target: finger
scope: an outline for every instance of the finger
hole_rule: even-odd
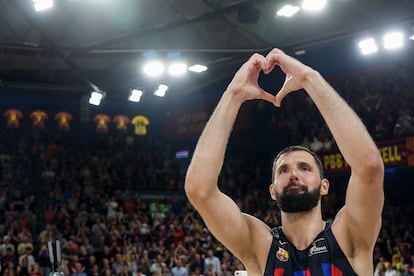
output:
[[[253,63],[256,68],[256,69],[260,70],[264,70],[266,65],[266,58],[263,56],[257,53],[254,53],[249,60],[250,61]]]
[[[285,54],[281,49],[277,48],[273,48],[268,54],[268,55],[275,54],[275,53],[278,54]]]
[[[276,105],[276,99],[274,95],[262,89],[260,89],[261,93],[260,95],[260,99],[264,100],[273,104],[274,105]]]
[[[272,71],[275,67],[276,66],[280,66],[280,62],[283,52],[275,51],[273,51],[267,55],[265,59],[266,59],[266,64],[265,69],[264,71],[268,73]]]
[[[289,80],[291,79],[291,76],[286,76],[286,79],[282,87],[276,95],[275,100],[276,106],[280,107],[281,103],[284,98],[290,91],[290,89],[288,87]]]
[[[276,94],[275,99],[275,106],[280,107],[282,102],[282,101],[287,94],[287,93],[284,92],[284,90],[281,90]]]

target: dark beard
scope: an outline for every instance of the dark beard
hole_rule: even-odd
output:
[[[321,185],[309,192],[308,187],[301,184],[295,182],[291,182],[284,189],[282,193],[276,193],[277,205],[281,211],[288,213],[305,212],[310,210],[314,208],[318,203],[320,199],[320,193]],[[287,190],[292,186],[299,186],[301,190]]]

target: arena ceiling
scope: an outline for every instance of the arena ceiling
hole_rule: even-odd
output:
[[[326,44],[335,43],[369,32],[392,26],[402,26],[408,30],[414,26],[414,0],[329,0],[326,9],[320,13],[308,14],[301,11],[292,18],[275,17],[276,10],[286,3],[296,3],[296,0],[277,1],[265,0],[248,1],[236,0],[56,0],[53,9],[39,13],[34,12],[32,0],[0,0],[0,85],[4,87],[38,88],[53,93],[83,93],[95,85],[114,97],[125,97],[130,87],[149,85],[151,81],[144,77],[139,67],[151,54],[166,58],[185,57],[189,63],[199,62],[207,65],[210,70],[199,75],[186,76],[186,81],[179,80],[181,93],[186,94],[194,92],[231,76],[236,68],[253,52],[265,52],[276,46],[292,53],[297,50],[311,51]]]

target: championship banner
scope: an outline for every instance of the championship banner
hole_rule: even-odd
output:
[[[394,140],[379,142],[377,144],[379,150],[383,160],[386,168],[393,168],[414,166],[414,137],[407,137]],[[335,152],[323,153],[319,155],[323,164],[324,170],[326,174],[332,174],[346,172],[350,170],[349,165],[345,161],[341,153],[337,151]]]

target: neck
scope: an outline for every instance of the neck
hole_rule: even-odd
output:
[[[305,212],[295,213],[281,213],[282,225],[282,229],[284,234],[289,241],[291,243],[299,250],[303,250],[307,248],[314,240],[317,235],[325,228],[325,223],[322,218],[322,215],[320,211],[320,206],[318,206],[309,211]]]

